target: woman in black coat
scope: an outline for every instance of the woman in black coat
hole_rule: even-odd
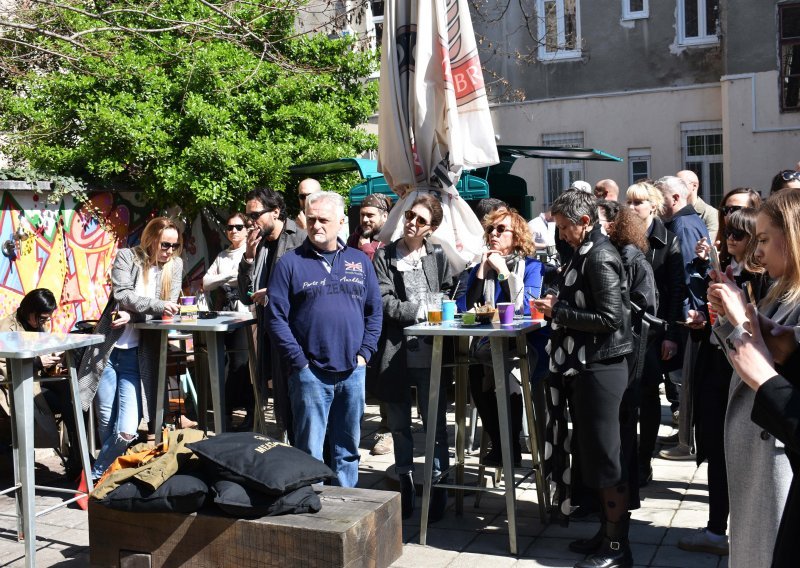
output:
[[[595,491],[603,507],[603,523],[595,538],[573,542],[571,548],[580,547],[593,556],[576,564],[576,568],[603,566],[628,567],[633,563],[628,537],[629,524],[627,480],[621,462],[619,411],[622,398],[628,384],[628,367],[626,358],[633,350],[628,291],[625,271],[619,253],[598,224],[597,202],[594,196],[578,191],[567,191],[553,203],[552,211],[562,239],[575,249],[572,260],[562,269],[558,297],[549,294],[534,303],[551,322],[552,334],[549,346],[551,391],[560,387],[568,397],[573,419],[572,458],[577,463],[583,485]]]
[[[674,233],[668,231],[658,216],[663,209],[664,197],[660,190],[645,181],[629,186],[627,193],[627,205],[646,223],[649,248],[646,257],[651,264],[657,286],[659,303],[657,317],[669,324],[684,319],[684,305],[687,294],[684,278],[685,271],[679,241]],[[680,369],[682,362],[682,346],[686,342],[679,327],[668,325],[666,329],[656,331],[646,352],[640,390],[639,441],[638,453],[639,463],[639,484],[645,486],[652,477],[651,463],[661,419],[661,408],[659,385],[665,373]]]

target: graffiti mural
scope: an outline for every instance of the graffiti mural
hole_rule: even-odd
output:
[[[24,295],[35,288],[49,288],[60,302],[52,323],[52,331],[70,331],[77,321],[97,319],[106,305],[110,292],[110,271],[117,249],[137,245],[143,226],[158,213],[143,203],[137,193],[106,192],[92,194],[89,206],[102,214],[103,224],[89,214],[86,207],[78,206],[68,198],[57,205],[47,203],[46,197],[31,191],[18,190],[1,192],[0,210],[0,317],[12,313]],[[185,232],[184,260],[186,269],[185,290],[196,291],[208,266],[208,253],[200,222],[196,221]]]

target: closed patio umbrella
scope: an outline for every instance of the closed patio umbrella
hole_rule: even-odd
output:
[[[460,272],[483,251],[482,227],[478,219],[455,188],[463,170],[493,165],[499,161],[480,62],[468,7],[467,0],[389,0],[385,6],[384,35],[381,60],[379,119],[379,167],[393,191],[401,197],[380,234],[381,241],[388,242],[402,236],[403,214],[420,192],[435,192],[443,203],[444,221],[431,239],[443,246],[453,267]]]

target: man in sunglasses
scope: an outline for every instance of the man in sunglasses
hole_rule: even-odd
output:
[[[291,415],[288,397],[287,374],[277,353],[271,345],[267,329],[268,280],[277,260],[287,252],[299,246],[306,237],[306,233],[287,217],[285,203],[280,193],[266,188],[250,191],[246,197],[246,215],[253,223],[247,238],[246,248],[238,269],[239,297],[243,304],[253,306],[257,319],[257,342],[259,387],[265,392],[268,380],[272,381],[275,414],[278,425],[291,437]]]
[[[689,170],[684,170],[677,172],[676,176],[684,181],[689,191],[687,195],[687,204],[692,205],[705,224],[711,240],[710,243],[715,243],[719,229],[719,213],[717,209],[707,203],[698,195],[699,187],[699,179],[693,171]]]
[[[362,251],[344,244],[336,235],[345,219],[343,198],[334,192],[321,192],[312,196],[306,204],[308,237],[301,246],[285,255],[277,263],[270,279],[269,330],[283,360],[292,367],[289,386],[294,432],[294,446],[321,460],[327,434],[332,468],[341,486],[354,487],[358,480],[360,425],[364,410],[366,364],[376,351],[382,327],[383,313],[382,299],[375,271],[369,259]]]

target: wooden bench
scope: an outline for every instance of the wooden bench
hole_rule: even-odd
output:
[[[94,567],[144,568],[180,567],[199,568],[234,567],[239,568],[262,567],[387,567],[402,555],[402,526],[399,493],[325,486],[321,490],[322,509],[319,513],[266,517],[250,520],[227,517],[210,508],[194,514],[162,513],[131,513],[111,510],[90,499],[89,514],[90,563]]]

